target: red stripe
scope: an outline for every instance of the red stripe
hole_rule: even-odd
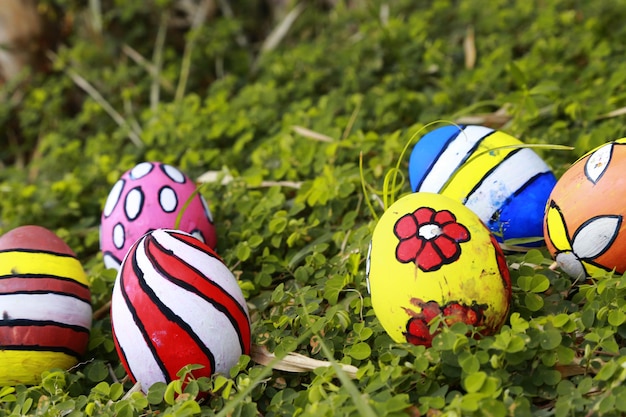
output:
[[[0,345],[2,349],[13,350],[16,348],[31,347],[38,346],[38,350],[65,351],[78,358],[85,353],[89,337],[89,333],[84,331],[79,331],[75,329],[53,325],[20,325],[14,326],[10,325],[8,326],[0,326]]]
[[[148,338],[147,342],[157,361],[161,363],[161,368],[165,370],[170,381],[177,378],[176,373],[183,367],[189,364],[202,364],[206,367],[198,371],[197,376],[209,376],[212,372],[211,365],[211,358],[203,351],[201,343],[193,337],[189,326],[159,301],[158,297],[143,283],[143,279],[137,276],[138,267],[136,263],[136,246],[126,261],[124,270],[121,275],[123,289],[128,297],[128,301],[144,336]],[[132,347],[122,346],[123,349],[132,349]]]
[[[168,231],[167,233],[181,241],[204,252],[208,252],[211,256],[215,257],[221,261],[221,259],[213,249],[206,244],[194,237],[187,234],[180,233],[173,231]]]
[[[118,340],[116,335],[115,326],[113,322],[111,322],[112,331],[112,335],[115,347],[121,362],[133,383],[137,382],[136,378],[133,374],[123,350]]]
[[[167,252],[156,243],[154,238],[148,237],[146,240],[146,251],[157,266],[169,279],[179,285],[181,282],[188,285],[181,285],[186,289],[193,292],[209,302],[221,311],[224,312],[233,324],[239,336],[242,346],[242,350],[245,354],[249,354],[251,341],[249,320],[242,306],[226,291],[208,277],[206,277],[197,270],[183,261],[179,258]]]
[[[19,292],[25,292],[40,291],[73,295],[91,304],[91,297],[89,288],[71,279],[65,279],[60,277],[46,276],[14,276],[10,277],[0,278],[0,294],[7,294]]]

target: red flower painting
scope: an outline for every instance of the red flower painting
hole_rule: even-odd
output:
[[[402,216],[396,223],[394,227],[394,233],[400,241],[396,249],[396,257],[399,262],[405,263],[414,262],[423,272],[436,271],[446,264],[450,264],[458,259],[461,253],[460,243],[469,241],[470,234],[467,228],[456,221],[456,217],[448,210],[437,211],[428,207],[422,207],[411,213]]]
[[[431,347],[433,338],[440,331],[438,330],[431,334],[429,325],[436,316],[441,315],[446,325],[450,326],[458,322],[462,322],[466,324],[478,327],[484,326],[486,305],[479,305],[475,303],[468,305],[455,301],[451,301],[442,306],[434,301],[423,302],[422,300],[416,298],[412,298],[410,303],[421,308],[421,312],[417,313],[409,308],[405,308],[406,313],[410,316],[406,326],[406,332],[403,333],[409,343]],[[488,334],[490,333],[489,329],[483,329],[481,333]]]

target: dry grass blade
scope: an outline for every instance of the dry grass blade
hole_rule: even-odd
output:
[[[122,115],[116,111],[108,101],[102,96],[100,92],[74,70],[70,68],[65,68],[64,71],[72,80],[76,85],[84,91],[102,107],[105,111],[120,127],[128,129],[128,137],[137,147],[143,147],[143,143],[140,138],[140,132],[135,131]],[[48,51],[47,55],[53,62],[57,60],[57,55],[50,51]]]
[[[101,35],[103,26],[102,21],[102,6],[100,0],[90,0],[89,5],[91,13],[93,29],[97,34]]]
[[[227,185],[235,179],[229,173],[222,171],[208,171],[198,177],[197,180],[198,183],[214,183],[220,181],[220,185]],[[302,187],[302,182],[290,181],[261,181],[261,183],[257,185],[248,185],[249,188],[267,188],[275,186],[298,189]]]
[[[389,21],[390,11],[389,3],[385,3],[380,5],[379,16],[381,24],[386,27],[387,26]]]
[[[220,185],[226,185],[234,180],[233,176],[227,175],[220,177],[222,173],[218,171],[210,171],[201,175],[197,180],[198,183],[208,183],[217,182],[221,177]],[[261,181],[261,184],[248,185],[248,188],[268,188],[276,186],[281,187],[297,189],[300,189],[303,183],[294,181]]]
[[[216,182],[221,179],[220,185],[225,185],[233,181],[234,178],[228,172],[220,171],[207,171],[201,175],[197,178],[197,182],[202,183],[211,183]]]
[[[107,302],[97,310],[93,313],[93,318],[94,320],[98,320],[103,318],[109,314],[111,309],[111,304],[112,306],[111,300]]]
[[[264,54],[273,50],[277,47],[284,38],[293,24],[304,9],[304,5],[297,4],[271,32],[264,41],[261,47],[259,55],[256,58],[252,66],[251,72],[254,73],[257,71],[260,59]]]
[[[181,68],[181,72],[175,95],[175,102],[179,103],[182,99],[184,95],[191,68],[191,57],[197,35],[196,30],[205,23],[210,10],[215,7],[213,0],[204,0],[198,7],[194,16],[190,30],[191,32],[184,49]]]
[[[224,16],[231,19],[235,18],[232,8],[228,0],[219,0],[219,5],[222,12]],[[248,44],[247,38],[245,36],[242,30],[239,30],[236,35],[235,39],[238,45],[245,48]]]
[[[292,130],[300,135],[305,137],[311,139],[324,142],[333,142],[334,140],[332,137],[322,134],[301,126],[295,125],[292,126]]]
[[[596,120],[600,120],[605,119],[617,117],[624,115],[626,115],[626,107],[622,107],[622,108],[617,109],[605,114],[601,115],[596,118]]]
[[[279,24],[268,36],[263,43],[261,47],[261,51],[262,53],[270,51],[276,48],[280,43],[286,35],[293,24],[297,18],[302,12],[304,10],[304,6],[301,4],[297,4],[285,17]]]
[[[276,363],[272,368],[289,372],[307,372],[322,367],[330,367],[331,363],[327,361],[323,361],[307,357],[307,356],[296,353],[289,353],[281,360]],[[271,361],[275,359],[275,355],[267,350],[264,346],[258,345],[253,345],[251,351],[251,359],[258,363],[267,366]],[[339,364],[345,373],[352,378],[356,378],[357,368],[351,365]]]
[[[480,114],[464,116],[455,119],[455,122],[459,124],[482,125],[493,128],[498,128],[503,126],[513,118],[509,114],[488,113],[484,113]]]
[[[261,188],[267,188],[275,186],[298,189],[302,187],[302,182],[288,181],[262,181],[260,185]],[[250,187],[253,188],[255,187]]]
[[[473,69],[475,65],[477,56],[475,42],[475,34],[474,30],[472,26],[467,28],[467,29],[463,44],[464,53],[465,55],[465,69]]]
[[[159,84],[169,92],[173,92],[174,88],[173,84],[168,80],[164,78],[160,77],[160,69],[157,63],[153,64],[145,58],[131,46],[124,44],[122,47],[122,52],[130,58],[137,64],[144,68],[150,75],[156,79]],[[159,42],[162,46],[163,41]],[[162,33],[159,31],[159,35]],[[159,44],[158,40],[156,44]]]
[[[142,391],[141,390],[141,384],[138,382],[136,382],[122,398],[122,400],[127,400],[133,393]]]

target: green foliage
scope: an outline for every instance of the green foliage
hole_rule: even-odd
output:
[[[514,286],[510,318],[498,333],[483,337],[461,322],[445,328],[434,338],[432,348],[394,343],[382,328],[373,312],[365,281],[365,261],[376,214],[382,213],[383,197],[377,194],[411,136],[429,123],[505,110],[504,130],[531,144],[575,146],[575,152],[537,148],[558,175],[580,154],[604,142],[626,135],[618,110],[626,106],[624,47],[626,7],[621,1],[585,2],[554,0],[540,2],[480,1],[373,1],[301,2],[305,8],[275,48],[260,47],[289,10],[266,10],[253,1],[225,2],[197,28],[175,27],[176,1],[138,2],[101,2],[101,33],[93,28],[93,13],[74,1],[52,2],[63,10],[73,29],[53,57],[50,73],[26,75],[29,82],[4,84],[2,94],[21,99],[1,102],[0,233],[24,224],[39,224],[53,230],[75,250],[90,277],[94,308],[106,311],[95,317],[85,361],[68,371],[49,370],[37,386],[0,387],[0,415],[166,415],[247,416],[424,415],[529,416],[620,415],[625,413],[626,279],[610,273],[576,287],[557,269],[544,250],[507,254]],[[145,388],[146,394],[134,390],[116,356],[106,309],[116,274],[104,269],[98,246],[98,224],[108,190],[124,171],[143,160],[158,160],[177,165],[195,179],[208,172],[215,175],[199,189],[210,203],[218,231],[218,252],[237,277],[250,306],[254,344],[264,345],[280,359],[292,352],[330,362],[330,366],[299,373],[271,369],[244,355],[229,374],[193,379],[194,363],[180,371],[180,380]],[[465,65],[465,44],[471,27],[478,60],[473,68]],[[409,191],[405,182],[396,190],[396,196]],[[357,368],[352,380],[342,366]],[[406,171],[406,158],[400,160],[399,172]],[[129,48],[149,62],[139,62]]]

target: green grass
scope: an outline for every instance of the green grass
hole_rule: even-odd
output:
[[[51,58],[49,73],[31,73],[1,87],[0,115],[2,126],[0,156],[0,233],[24,224],[37,224],[53,230],[75,250],[90,279],[95,316],[87,355],[75,369],[48,371],[39,386],[0,387],[0,415],[219,415],[248,416],[423,415],[564,416],[619,415],[626,412],[623,353],[626,345],[626,285],[621,276],[609,274],[583,284],[568,298],[573,283],[556,269],[545,249],[507,255],[514,285],[510,317],[499,333],[478,339],[467,336],[468,327],[456,324],[438,334],[431,348],[393,342],[382,329],[372,309],[365,281],[365,257],[377,216],[410,187],[404,180],[408,148],[437,121],[484,123],[507,132],[533,147],[560,176],[581,154],[605,142],[625,136],[622,110],[626,107],[625,6],[621,1],[410,1],[292,1],[272,13],[258,1],[216,1],[216,12],[184,27],[173,25],[176,2],[92,2],[88,14],[77,2],[47,0],[63,11],[70,30]],[[133,391],[114,350],[107,307],[116,273],[104,269],[98,245],[98,224],[107,193],[122,173],[145,159],[175,164],[195,179],[208,172],[215,174],[200,190],[210,203],[218,231],[218,251],[238,279],[250,306],[254,341],[276,355],[274,369],[243,356],[231,373],[188,383],[185,395],[180,381],[152,386],[147,395]],[[278,361],[292,353],[330,362],[331,366],[300,372],[281,371]],[[352,379],[339,364],[358,368]]]

